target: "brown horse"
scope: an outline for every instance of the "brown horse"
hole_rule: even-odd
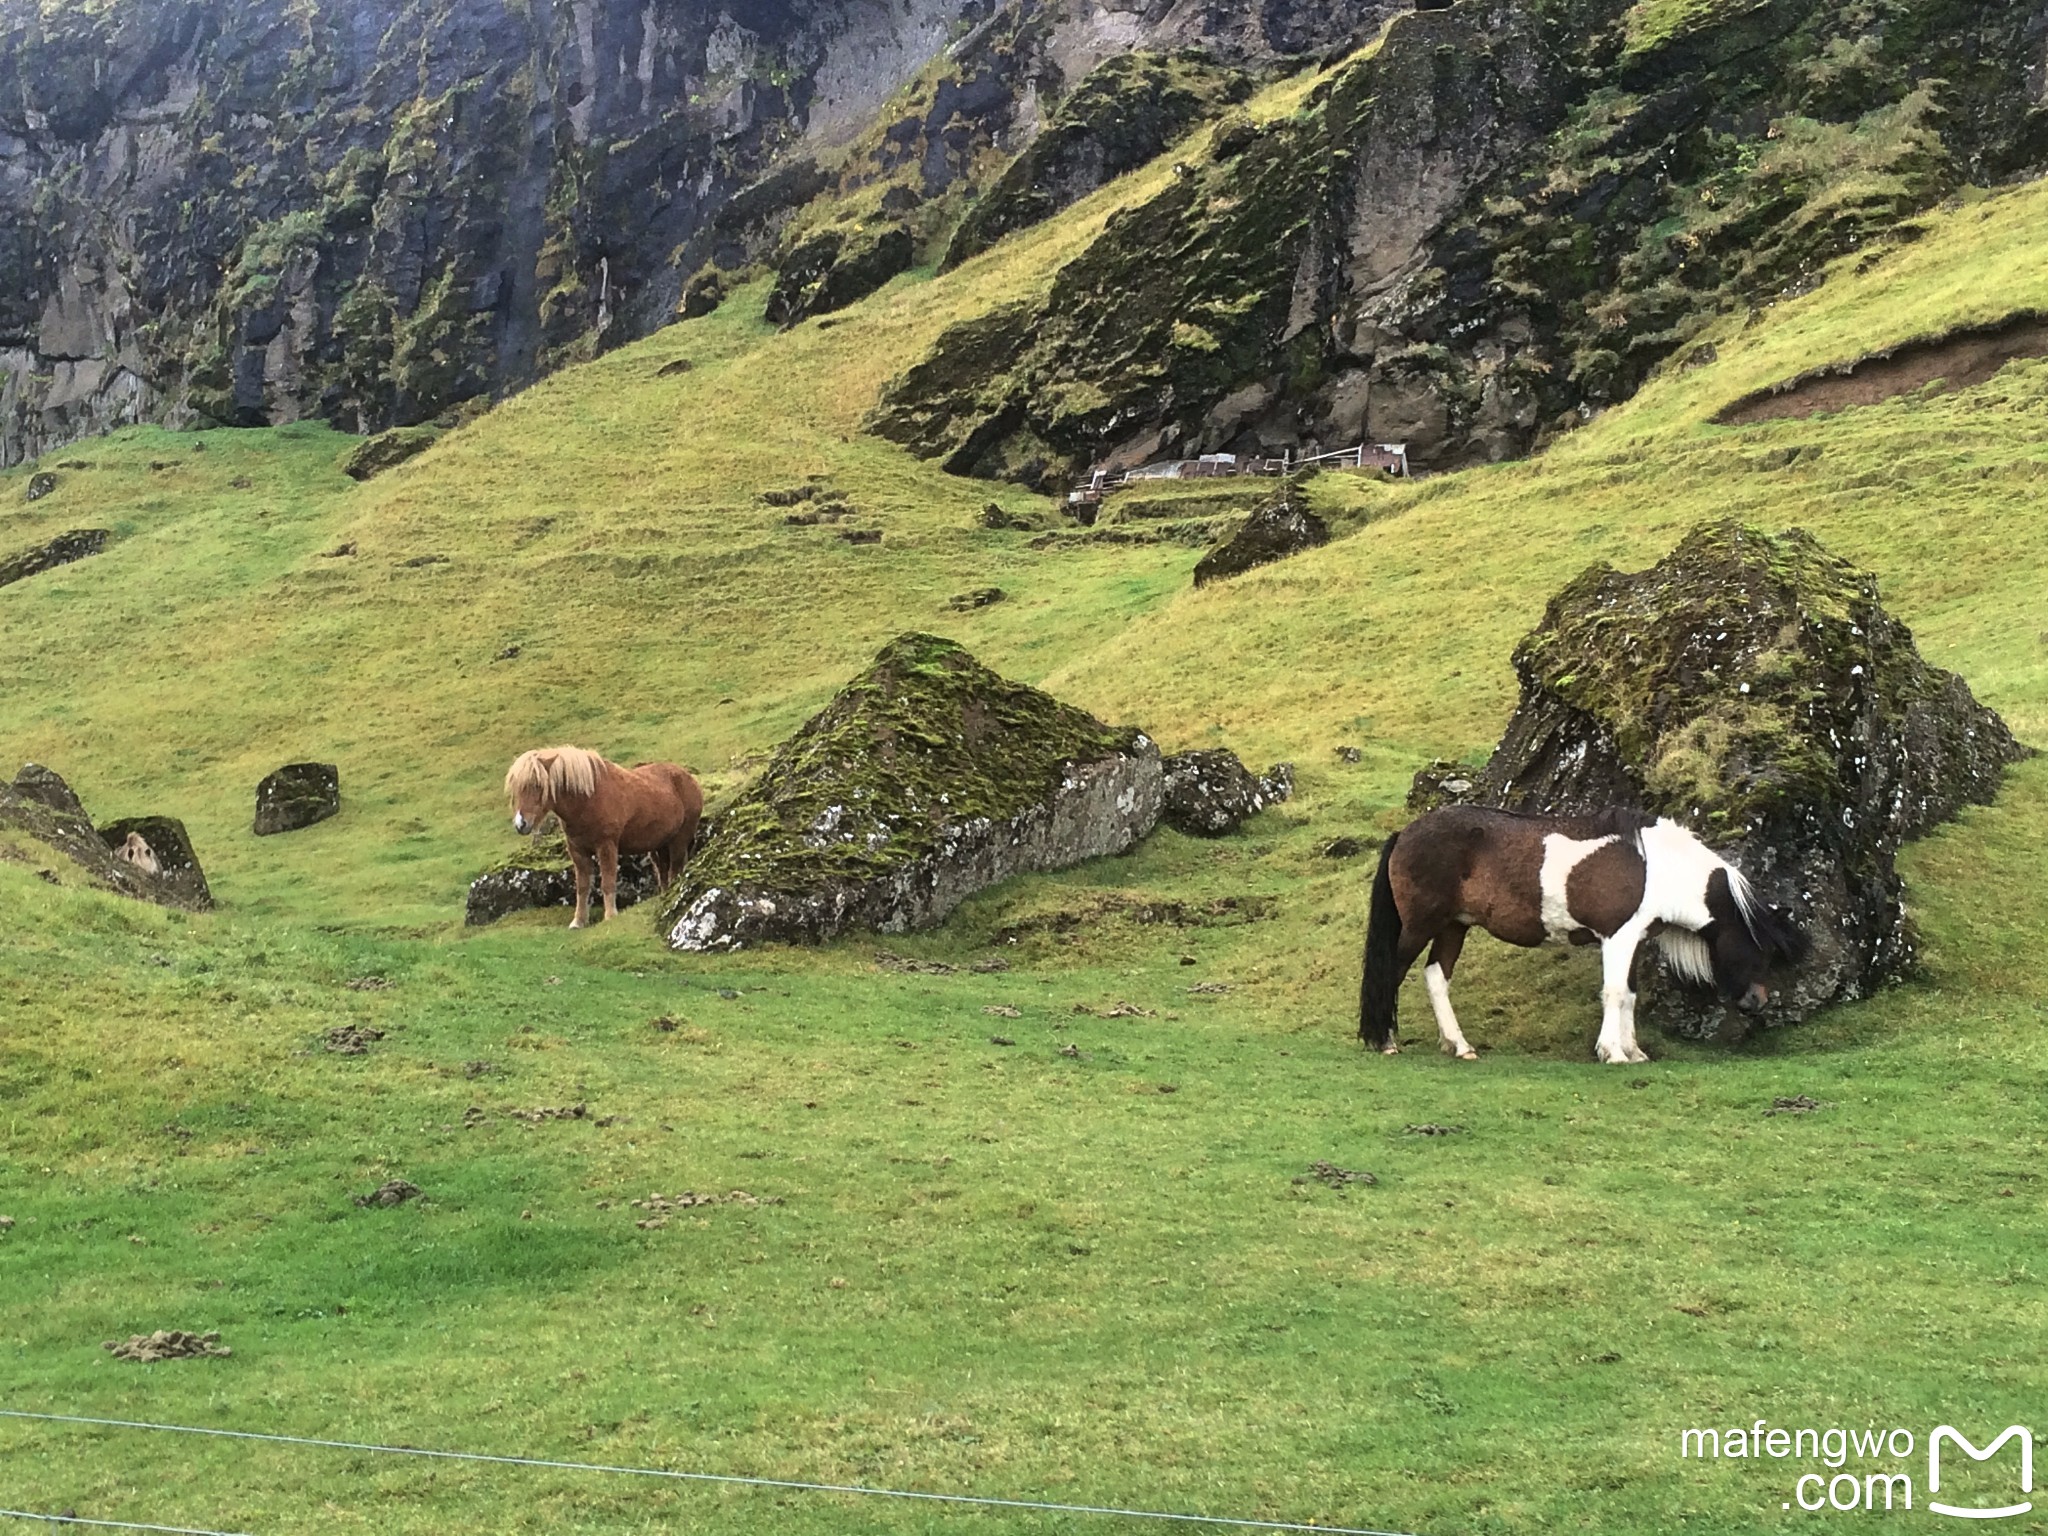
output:
[[[624,768],[585,748],[559,746],[525,752],[513,761],[504,783],[516,831],[531,834],[550,810],[560,819],[575,875],[577,900],[571,929],[586,926],[593,864],[600,875],[605,918],[615,918],[618,857],[651,854],[659,881],[665,887],[688,858],[702,812],[702,791],[695,778],[677,765],[659,762]]]

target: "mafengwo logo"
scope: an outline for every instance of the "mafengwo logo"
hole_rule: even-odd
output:
[[[2031,1495],[2033,1479],[2033,1439],[2030,1429],[2017,1425],[2008,1428],[1985,1449],[1979,1450],[1953,1427],[1944,1425],[1936,1427],[1929,1439],[1928,1462],[1928,1490],[1930,1495],[1941,1491],[1941,1451],[1945,1441],[1975,1461],[1987,1461],[2011,1440],[2018,1439],[2020,1463],[2019,1488],[2021,1493]],[[1954,1506],[1930,1499],[1928,1507],[1931,1512],[1956,1517],[1978,1519],[1998,1519],[2026,1514],[2032,1510],[2031,1499],[1998,1507]]]
[[[1760,1419],[1747,1428],[1685,1430],[1681,1434],[1681,1458],[1818,1463],[1821,1470],[1802,1471],[1793,1481],[1780,1507],[1822,1514],[1916,1511],[1916,1491],[1926,1494],[1918,1512],[1967,1520],[1996,1520],[2025,1515],[2033,1510],[2033,1434],[2027,1426],[2010,1425],[1981,1448],[1953,1425],[1939,1425],[1927,1437],[1925,1490],[1916,1490],[1913,1474],[1920,1437],[1902,1427],[1860,1430],[1774,1427]],[[1979,1473],[1974,1464],[1991,1462],[2017,1442],[2016,1453]],[[1951,1499],[1941,1499],[1946,1469]]]

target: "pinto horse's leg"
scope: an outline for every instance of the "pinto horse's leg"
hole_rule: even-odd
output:
[[[616,895],[619,853],[617,842],[604,842],[599,845],[597,852],[598,864],[602,887],[604,917],[606,921],[617,918]]]
[[[1633,1009],[1635,1000],[1630,984],[1633,959],[1648,924],[1631,921],[1602,942],[1603,986],[1602,996],[1603,1016],[1601,1032],[1596,1047],[1596,1057],[1600,1062],[1614,1064],[1648,1060],[1635,1044],[1633,1036]]]
[[[570,928],[577,929],[587,926],[588,920],[589,899],[593,870],[593,861],[589,852],[570,842],[568,849],[574,872],[576,891],[576,905]]]
[[[1463,924],[1452,923],[1438,935],[1430,950],[1425,980],[1439,1029],[1441,1049],[1461,1060],[1478,1060],[1477,1054],[1463,1035],[1449,998],[1449,982],[1468,930]]]

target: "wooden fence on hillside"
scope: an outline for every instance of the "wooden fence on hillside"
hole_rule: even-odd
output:
[[[1396,477],[1407,477],[1410,473],[1405,444],[1361,444],[1356,447],[1323,454],[1297,456],[1285,449],[1279,458],[1210,453],[1195,459],[1160,461],[1120,472],[1097,468],[1086,483],[1072,488],[1067,503],[1074,508],[1099,505],[1111,491],[1161,481],[1250,477],[1284,477],[1310,468],[1376,472]]]

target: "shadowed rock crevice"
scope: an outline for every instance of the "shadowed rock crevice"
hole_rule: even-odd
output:
[[[1598,565],[1564,588],[1514,654],[1522,701],[1469,798],[1514,810],[1563,814],[1632,805],[1683,822],[1747,873],[1764,899],[1791,910],[1814,939],[1814,956],[1783,982],[1766,1024],[1794,1022],[1911,971],[1916,945],[1894,860],[1899,844],[1996,795],[2005,767],[2027,755],[1995,713],[1977,703],[1963,679],[1923,661],[1907,628],[1882,609],[1875,579],[1850,567],[1799,529],[1775,536],[1726,521],[1698,528],[1656,567],[1629,575]],[[1649,977],[1642,1016],[1678,1033],[1707,1037],[1734,1023],[1714,1000]]]
[[[1032,688],[1000,678],[951,641],[920,633],[901,636],[777,751],[760,776],[718,815],[716,826],[661,913],[660,925],[673,948],[726,951],[769,940],[820,942],[850,931],[900,932],[937,923],[966,897],[1018,873],[1055,869],[1128,849],[1157,824],[1162,792],[1159,750],[1140,730],[1109,726]]]

